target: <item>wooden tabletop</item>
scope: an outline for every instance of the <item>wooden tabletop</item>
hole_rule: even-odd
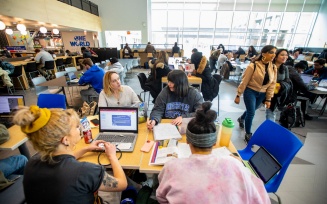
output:
[[[154,165],[149,165],[150,157],[151,159],[152,150],[151,148],[151,151],[147,153],[143,153],[143,156],[142,161],[140,167],[140,172],[145,173],[160,173],[160,172],[163,167],[164,166]],[[237,152],[236,148],[235,147],[231,141],[228,148],[232,153]],[[216,148],[220,147],[219,145],[219,141],[221,132],[221,128],[219,128],[218,133],[218,139],[216,145],[212,148]],[[153,132],[153,131],[150,131],[148,135],[147,141],[148,140],[154,141]],[[180,142],[183,143],[186,143],[186,134],[182,135],[182,139],[178,141]],[[164,122],[169,122],[172,120],[167,119],[164,119],[160,122],[166,123]]]
[[[202,84],[202,78],[194,76],[189,76],[187,77],[190,84]],[[163,77],[162,78],[162,83],[168,83],[168,81],[167,76]]]
[[[6,142],[0,145],[0,149],[5,150],[14,150],[20,146],[21,145],[25,143],[28,139],[26,135],[21,131],[20,126],[14,125],[8,129],[10,137],[10,139]]]

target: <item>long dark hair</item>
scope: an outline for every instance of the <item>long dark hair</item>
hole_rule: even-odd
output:
[[[174,83],[174,92],[177,96],[181,98],[186,96],[188,94],[189,86],[188,80],[186,75],[184,71],[180,70],[174,70],[170,72],[169,72],[167,76],[168,81]]]
[[[281,53],[282,52],[284,51],[288,53],[287,54],[289,57],[289,53],[287,49],[279,49],[276,51],[276,55],[273,61],[274,65],[275,63],[277,58]],[[278,72],[281,74],[283,74],[285,70],[284,63],[283,64],[282,63],[278,69]]]
[[[274,46],[272,45],[268,45],[264,46],[261,50],[261,52],[260,55],[254,60],[256,61],[260,61],[261,60],[263,56],[262,57],[262,53],[266,53],[274,49],[278,49]]]

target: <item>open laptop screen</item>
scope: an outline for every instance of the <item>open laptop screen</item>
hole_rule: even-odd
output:
[[[262,180],[265,184],[266,183],[281,169],[281,165],[280,164],[265,148],[261,147],[260,147],[256,153],[250,158],[249,162],[252,167],[254,170]]]
[[[116,132],[137,133],[138,131],[138,108],[136,107],[100,107],[99,110],[99,119],[100,123],[99,128],[100,132]]]
[[[18,106],[23,106],[25,105],[24,96],[22,95],[0,95],[0,115],[9,115],[13,112],[18,109]]]
[[[309,84],[313,77],[313,75],[302,74],[300,75],[302,79],[305,84]]]

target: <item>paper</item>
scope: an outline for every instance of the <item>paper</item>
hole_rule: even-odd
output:
[[[327,92],[327,89],[325,88],[320,87],[316,87],[316,90],[324,92]]]
[[[159,123],[158,125],[154,126],[153,130],[154,138],[156,141],[161,140],[171,139],[172,138],[181,139],[182,137],[175,125],[174,125],[167,123]]]
[[[230,154],[233,154],[225,147],[219,147],[221,148],[216,148],[212,150],[212,154],[218,156],[216,157],[230,156]]]
[[[167,162],[173,159],[178,158],[186,158],[190,157],[191,153],[191,151],[189,145],[186,143],[179,143],[178,146],[163,147],[159,146],[160,144],[160,142],[156,142],[154,147],[152,153],[149,163],[151,165],[163,165]]]

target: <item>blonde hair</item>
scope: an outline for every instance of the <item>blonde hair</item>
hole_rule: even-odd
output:
[[[74,122],[78,124],[79,122],[79,118],[76,112],[72,109],[65,110],[59,109],[49,109],[51,113],[51,116],[47,124],[40,129],[36,131],[31,133],[27,133],[27,136],[32,143],[34,148],[35,149],[40,152],[42,161],[54,162],[53,159],[53,154],[57,149],[63,137],[69,135],[72,128],[73,128]],[[21,106],[14,116],[13,119],[13,123],[20,126],[28,126],[32,124],[37,118],[38,120],[38,115],[33,115],[29,107]]]
[[[113,94],[113,90],[111,86],[111,77],[113,74],[117,74],[118,76],[120,75],[116,72],[112,71],[109,71],[105,73],[103,80],[103,90],[105,93],[105,94],[109,96]],[[122,92],[122,88],[121,87],[119,91]]]

